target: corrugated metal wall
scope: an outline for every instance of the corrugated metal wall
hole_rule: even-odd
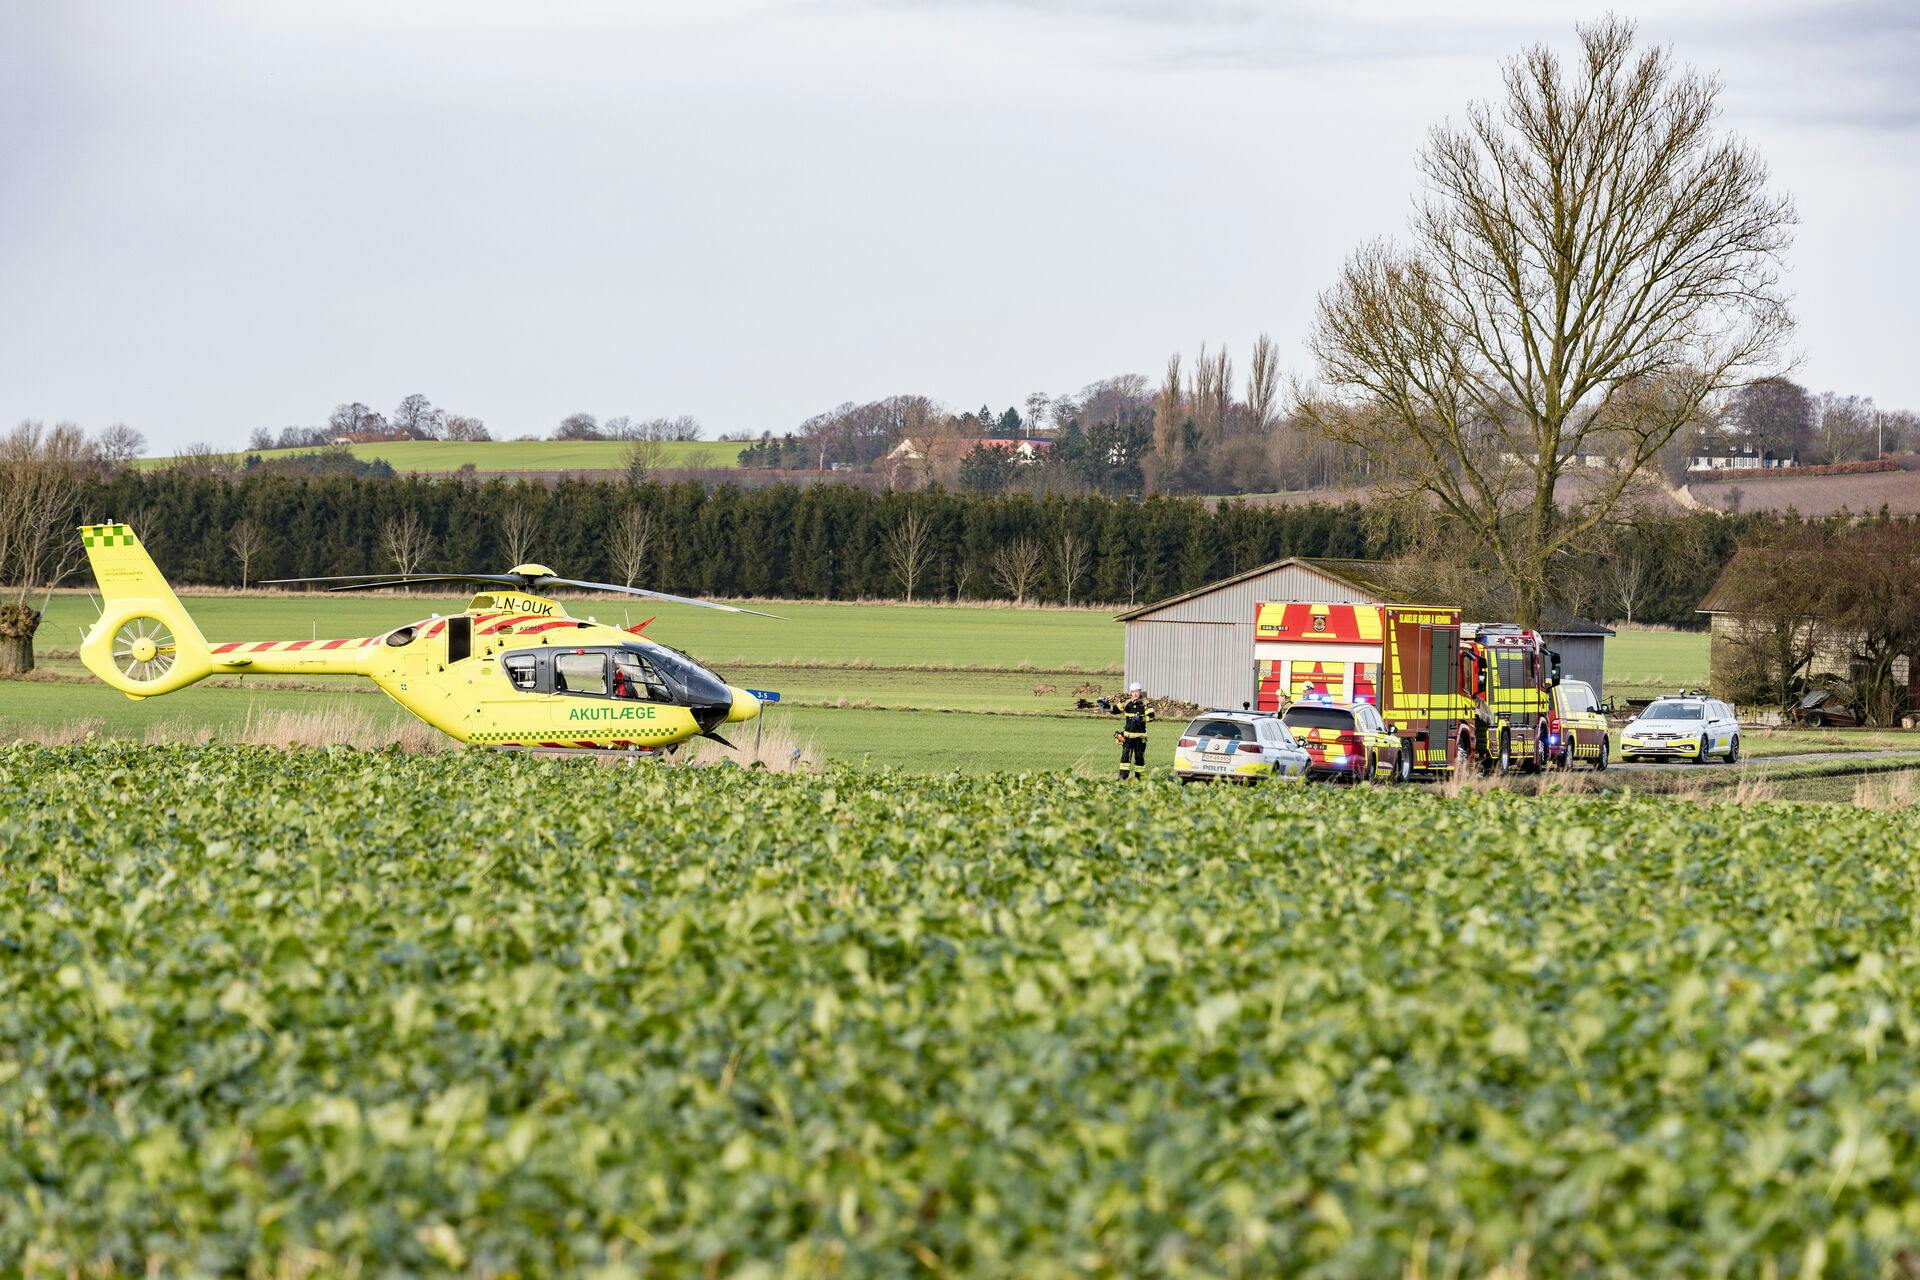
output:
[[[1205,707],[1232,708],[1253,699],[1253,622],[1241,624],[1192,621],[1176,622],[1137,620],[1125,625],[1125,679],[1142,683],[1151,697],[1172,697]]]
[[[1377,597],[1342,584],[1304,566],[1289,565],[1176,602],[1125,623],[1124,679],[1141,682],[1153,697],[1171,697],[1209,707],[1235,708],[1255,697],[1254,612],[1260,602],[1302,601],[1363,604],[1386,603]],[[1549,636],[1549,645],[1561,653],[1563,675],[1591,683],[1597,697],[1603,697],[1604,637],[1593,636]]]
[[[1546,638],[1549,647],[1560,654],[1563,678],[1586,681],[1593,688],[1596,698],[1604,698],[1604,636],[1573,636],[1549,634]]]

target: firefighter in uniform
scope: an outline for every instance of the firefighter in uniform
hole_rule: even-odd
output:
[[[1144,772],[1148,724],[1155,720],[1155,712],[1146,697],[1142,685],[1136,682],[1130,685],[1122,701],[1101,700],[1101,704],[1109,714],[1123,717],[1122,727],[1116,734],[1120,747],[1119,779],[1123,780],[1138,779]]]

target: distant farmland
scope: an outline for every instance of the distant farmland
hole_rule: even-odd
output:
[[[479,472],[562,471],[613,471],[622,469],[627,443],[615,441],[535,441],[468,442],[408,441],[348,445],[352,455],[365,460],[383,459],[399,473],[451,473],[471,464]],[[742,443],[724,441],[664,442],[662,465],[669,468],[736,468]],[[261,451],[263,459],[315,452],[311,449]],[[139,465],[149,469],[170,465],[172,458],[143,459]],[[229,455],[237,459],[245,453]]]

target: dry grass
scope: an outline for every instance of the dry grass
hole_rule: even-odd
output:
[[[150,726],[143,739],[147,746],[202,745],[215,741],[282,748],[347,746],[363,750],[397,749],[412,754],[438,754],[458,748],[454,740],[418,720],[380,720],[358,708],[332,707],[321,710],[251,710],[238,732],[220,732],[208,726],[170,724]]]
[[[788,722],[772,719],[756,734],[749,728],[735,728],[733,737],[734,747],[729,748],[709,739],[694,738],[678,758],[684,764],[698,767],[728,765],[777,773],[798,772],[818,772],[824,760],[811,740],[801,738]]]
[[[1724,789],[1714,798],[1716,802],[1744,806],[1775,801],[1778,797],[1778,788],[1766,778],[1753,772],[1743,771],[1738,780],[1730,789]]]
[[[330,707],[323,710],[250,712],[237,740],[258,745],[311,747],[341,745],[372,750],[392,747],[412,754],[440,754],[454,745],[453,740],[418,720],[381,720],[358,708]]]
[[[37,665],[27,672],[8,676],[7,679],[25,682],[43,683],[82,684],[92,682],[93,676],[58,671],[43,665]]]
[[[1729,805],[1743,807],[1779,800],[1778,786],[1774,782],[1757,773],[1743,769],[1734,783],[1728,786],[1714,778],[1691,775],[1676,776],[1670,785],[1648,787],[1648,793],[1707,806]]]
[[[1576,771],[1556,769],[1533,778],[1532,795],[1587,794],[1606,789],[1610,785],[1618,786],[1618,778],[1609,780],[1608,775],[1592,770],[1580,770]]]
[[[96,717],[46,725],[34,724],[17,726],[6,731],[10,742],[55,746],[74,745],[104,734],[105,724],[103,719]]]
[[[148,727],[143,739],[144,744],[150,746],[179,745],[206,745],[214,740],[214,729],[210,726],[191,726],[176,724],[162,724]]]
[[[1466,794],[1479,794],[1510,789],[1514,776],[1503,776],[1496,773],[1483,773],[1476,768],[1455,768],[1437,788],[1438,793],[1451,799]]]
[[[1853,802],[1857,807],[1896,812],[1911,810],[1920,799],[1920,785],[1915,781],[1920,774],[1912,769],[1879,776],[1870,776],[1862,779],[1855,787]]]

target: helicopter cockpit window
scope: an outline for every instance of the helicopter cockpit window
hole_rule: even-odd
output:
[[[505,657],[502,662],[503,669],[512,685],[518,691],[537,692],[538,684],[538,657],[530,654],[518,654]]]
[[[598,651],[553,654],[554,674],[554,692],[561,693],[603,695],[607,694],[606,653]]]
[[[613,652],[613,669],[612,692],[616,698],[670,702],[670,695],[664,683],[647,659],[639,654],[625,649]]]

